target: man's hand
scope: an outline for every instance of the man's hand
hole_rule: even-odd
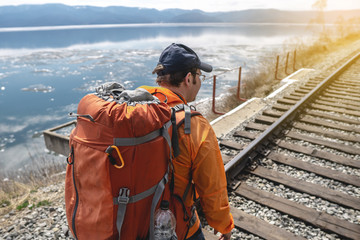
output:
[[[220,238],[218,239],[221,240],[230,240],[232,233],[231,235],[231,230],[230,232],[225,234],[221,234]],[[219,232],[218,231],[217,232],[214,228],[214,233],[215,235]]]

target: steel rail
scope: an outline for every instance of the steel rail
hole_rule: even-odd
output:
[[[329,76],[320,83],[311,91],[307,94],[298,102],[293,106],[286,112],[276,121],[265,130],[259,137],[254,140],[244,149],[225,165],[225,170],[227,178],[230,183],[236,175],[240,173],[249,161],[255,158],[259,154],[255,151],[263,150],[263,146],[268,144],[269,141],[274,134],[277,134],[282,125],[286,124],[293,119],[298,115],[300,110],[310,102],[312,98],[328,86],[330,82],[341,74],[356,60],[360,57],[360,52],[353,57],[336,70]]]

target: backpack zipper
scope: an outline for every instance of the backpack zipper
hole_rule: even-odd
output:
[[[73,183],[76,195],[76,200],[73,212],[72,219],[72,227],[75,239],[77,239],[77,236],[75,226],[75,219],[78,206],[79,199],[78,198],[78,193],[75,180],[75,172],[74,159],[75,161],[74,154],[74,150],[73,145],[71,149],[71,154],[72,162],[70,162],[70,164],[68,160],[68,164],[73,165],[72,167],[72,171]]]

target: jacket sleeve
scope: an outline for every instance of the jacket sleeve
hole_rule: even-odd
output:
[[[211,226],[221,233],[228,233],[234,228],[234,224],[229,205],[227,191],[227,185],[224,167],[216,136],[211,126],[207,120],[202,117],[196,117],[197,120],[192,124],[190,145],[193,162],[192,163],[192,176],[195,186],[196,191],[199,195],[202,208],[208,223]]]

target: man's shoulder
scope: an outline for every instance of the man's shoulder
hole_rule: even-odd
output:
[[[191,112],[193,113],[191,117],[191,133],[195,132],[199,133],[200,132],[208,132],[212,130],[212,127],[209,122],[203,115],[199,114],[196,113],[198,112]],[[183,113],[181,118],[177,120],[178,126],[178,127],[183,128],[184,128],[184,124],[185,120],[184,115]],[[194,129],[198,129],[196,131],[192,130]]]
[[[206,125],[210,125],[209,121],[199,112],[195,111],[193,112],[192,113],[192,117],[190,118],[194,120],[192,121],[198,121],[196,122],[202,123]]]
[[[210,125],[209,121],[199,112],[195,110],[191,110],[191,122],[201,123],[202,124],[206,125]],[[185,113],[184,109],[180,109],[182,110],[176,112],[176,114],[178,118],[183,119],[185,118]],[[180,107],[181,103],[180,105],[177,105],[177,107]]]

